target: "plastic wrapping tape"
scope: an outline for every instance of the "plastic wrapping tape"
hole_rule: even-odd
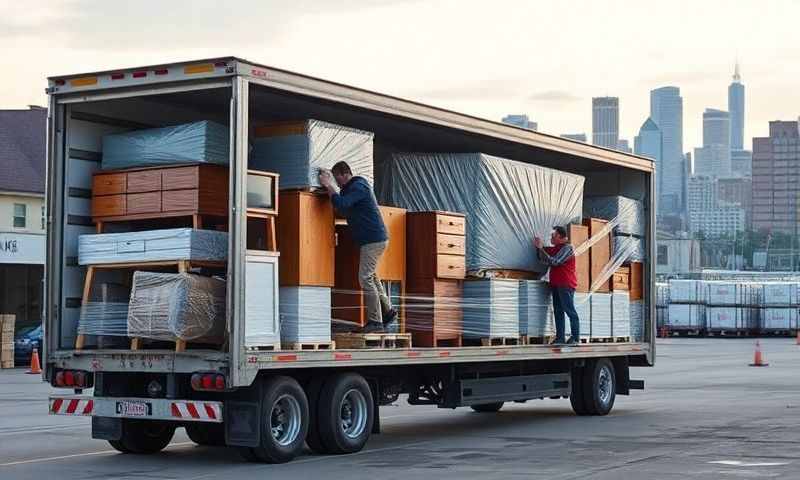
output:
[[[203,343],[219,343],[224,339],[226,303],[226,281],[215,278],[186,273],[160,273],[136,271],[133,277],[133,284],[127,322],[129,336],[171,341],[178,339]]]
[[[337,162],[344,161],[349,165],[354,175],[365,177],[371,184],[373,180],[373,133],[316,120],[308,120],[304,122],[282,123],[255,128],[256,137],[252,142],[253,147],[249,160],[249,168],[280,173],[280,187],[284,189],[314,187],[319,187],[318,174],[320,169],[329,169]]]
[[[229,127],[210,121],[201,121],[168,127],[133,131],[119,134],[107,135],[103,137],[103,148],[102,169],[112,169],[167,165],[181,163],[209,163],[227,165],[229,161]]]
[[[394,155],[383,164],[378,191],[382,203],[417,211],[441,210],[466,214],[467,221],[467,271],[475,276],[487,270],[504,269],[544,272],[547,268],[540,263],[531,244],[534,236],[549,238],[553,225],[566,225],[581,220],[584,178],[578,175],[479,153],[410,153]]]

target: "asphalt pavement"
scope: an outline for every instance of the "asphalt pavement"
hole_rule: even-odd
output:
[[[24,374],[24,369],[0,370],[0,480],[47,479],[170,479],[239,480],[273,478],[312,478],[324,475],[326,480],[435,478],[526,479],[639,479],[800,478],[800,347],[791,339],[763,339],[762,348],[770,367],[751,368],[754,339],[714,339],[672,338],[659,341],[656,368],[632,368],[632,377],[646,381],[646,391],[634,391],[630,397],[618,396],[613,412],[607,417],[575,417],[567,400],[548,400],[506,405],[499,414],[478,414],[468,409],[446,410],[426,406],[411,407],[403,401],[381,409],[383,433],[372,437],[364,451],[348,456],[320,456],[309,453],[286,465],[263,465],[246,463],[231,449],[195,446],[180,429],[165,452],[150,456],[123,455],[111,449],[106,442],[90,439],[90,420],[47,415],[47,395],[54,391],[37,376]]]

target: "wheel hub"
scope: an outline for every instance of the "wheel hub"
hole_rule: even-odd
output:
[[[598,378],[598,386],[599,400],[603,405],[607,405],[611,398],[614,386],[613,387],[611,371],[604,365],[600,370]]]
[[[340,411],[340,426],[344,434],[350,438],[356,438],[362,435],[366,427],[367,421],[367,402],[365,397],[358,389],[351,389],[344,394],[342,401]]]
[[[299,434],[301,423],[301,410],[298,401],[293,397],[289,395],[283,395],[274,402],[270,415],[270,431],[275,441],[282,446],[286,446],[294,442]]]

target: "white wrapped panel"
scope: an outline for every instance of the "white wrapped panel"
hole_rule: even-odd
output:
[[[587,339],[591,337],[592,330],[591,315],[591,302],[589,293],[585,293],[575,292],[574,299],[575,307],[579,317],[580,338]],[[569,319],[565,318],[566,325],[565,330],[572,335]]]
[[[612,292],[612,336],[617,337],[627,337],[631,336],[631,326],[630,297],[629,292],[625,291],[617,292]]]
[[[764,308],[760,310],[761,318],[761,326],[762,330],[770,331],[771,330],[798,330],[798,312],[797,308]]]
[[[278,306],[278,265],[276,257],[253,255],[247,257],[245,268],[245,347],[252,348],[275,346],[280,343],[280,330]]]
[[[701,329],[705,328],[704,308],[703,305],[693,304],[669,304],[667,314],[666,325],[677,328],[696,329]]]
[[[798,283],[794,282],[765,282],[760,289],[761,293],[761,303],[766,306],[794,306],[798,305]]]
[[[706,296],[708,305],[723,306],[733,306],[742,304],[744,300],[744,292],[746,289],[746,285],[741,283],[718,281],[707,281],[702,284],[706,289]]]
[[[745,313],[742,308],[732,307],[712,307],[710,306],[706,308],[706,325],[709,330],[736,330],[742,328],[743,322],[743,318]]]
[[[228,234],[224,232],[185,228],[133,232],[80,235],[78,249],[79,265],[93,265],[115,263],[184,260],[193,260],[222,261],[227,260]]]
[[[581,222],[584,177],[573,174],[478,153],[464,153],[446,154],[422,153],[393,155],[383,166],[379,191],[381,204],[392,205],[414,211],[429,211],[436,210],[458,212],[466,214],[466,266],[469,273],[479,275],[487,270],[500,269],[545,272],[548,268],[539,262],[531,243],[534,236],[548,239],[553,226]]]
[[[300,287],[280,287],[279,307],[280,315],[280,325],[281,341],[288,343],[304,343],[331,342],[331,289],[326,287],[302,286]]]
[[[633,342],[641,342],[645,341],[646,330],[645,321],[645,303],[641,300],[630,301],[630,335]]]
[[[550,336],[555,334],[552,299],[551,290],[548,283],[544,281],[532,280],[521,280],[519,283],[519,313],[520,335],[528,335],[532,337],[541,337]]]
[[[669,294],[671,303],[703,303],[705,300],[704,289],[701,287],[703,282],[696,280],[671,279],[669,282]]]
[[[591,306],[591,338],[604,337],[612,337],[612,293],[595,293],[590,296]]]
[[[669,304],[670,296],[670,287],[668,283],[656,283],[656,307],[665,307]]]
[[[464,281],[463,333],[465,338],[519,337],[519,281],[504,279],[476,279]]]

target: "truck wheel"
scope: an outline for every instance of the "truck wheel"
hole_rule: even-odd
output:
[[[584,373],[583,394],[584,404],[588,414],[593,415],[607,415],[613,407],[616,393],[616,381],[614,367],[610,360],[603,358],[588,364]]]
[[[483,413],[495,413],[499,411],[503,406],[505,402],[493,402],[495,403],[480,404],[471,406],[472,410],[476,412]]]
[[[327,452],[335,454],[353,453],[361,450],[369,438],[374,423],[374,406],[372,392],[366,380],[360,375],[352,373],[345,373],[334,377],[325,382],[320,394],[318,423],[320,438]]]
[[[246,460],[273,463],[286,463],[301,453],[304,444],[309,422],[309,412],[306,394],[296,380],[290,377],[278,376],[268,380],[264,386],[265,395],[262,404],[260,445],[241,453]]]
[[[320,397],[324,382],[323,377],[313,377],[306,387],[306,393],[309,404],[309,426],[306,438],[306,443],[311,450],[316,453],[323,454],[330,453],[322,442],[319,429],[319,417]]]
[[[145,454],[151,454],[156,453],[164,449],[171,441],[175,431],[175,426],[167,422],[156,421],[152,420],[144,420],[122,419],[122,437],[118,440],[109,442],[111,446],[122,453]]]
[[[190,423],[184,426],[188,437],[195,443],[204,446],[225,446],[225,436],[224,425],[219,423],[212,423],[208,424],[200,423]]]
[[[571,390],[570,401],[575,415],[584,416],[588,414],[584,398],[584,391],[583,387],[584,381],[584,374],[585,368],[575,367],[571,370]]]

